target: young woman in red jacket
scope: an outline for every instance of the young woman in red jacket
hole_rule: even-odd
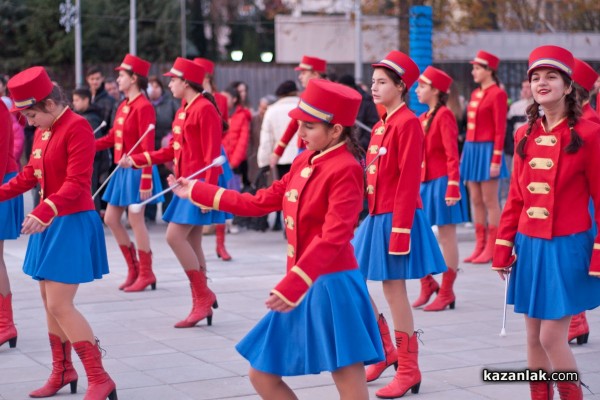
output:
[[[128,213],[128,219],[133,231],[137,248],[130,239],[128,232],[121,222],[121,217],[129,205],[139,203],[162,190],[158,171],[154,166],[138,169],[119,169],[108,184],[102,199],[108,203],[104,221],[111,230],[127,262],[128,272],[126,280],[118,288],[127,292],[143,291],[149,285],[153,291],[156,287],[156,278],[152,269],[152,253],[150,247],[150,241],[143,213]],[[147,78],[150,67],[150,63],[128,53],[119,67],[114,69],[120,71],[117,81],[120,91],[124,93],[126,99],[118,106],[114,124],[107,135],[96,140],[96,151],[114,147],[114,159],[115,165],[129,152],[151,125],[156,124],[155,109],[144,94],[148,82]],[[137,154],[155,149],[155,133],[153,128],[132,153]],[[163,202],[162,196],[152,204]]]
[[[580,118],[581,112],[572,83],[573,57],[569,51],[556,46],[541,46],[530,52],[528,73],[534,100],[528,109],[528,124],[518,129],[515,136],[516,152],[508,199],[502,214],[495,247],[492,267],[506,280],[509,272],[508,303],[514,305],[515,312],[524,314],[527,334],[527,350],[528,368],[533,370],[577,372],[576,361],[566,340],[571,316],[600,305],[600,237],[594,237],[590,229],[591,221],[587,206],[591,195],[596,209],[595,220],[600,221],[600,126]],[[558,381],[557,385],[561,400],[582,400],[583,396],[580,381]],[[532,399],[552,398],[553,382],[537,381],[530,383]]]
[[[7,342],[12,349],[16,346],[17,338],[17,331],[14,324],[12,308],[12,297],[9,278],[4,258],[4,241],[16,239],[20,236],[21,224],[24,218],[23,201],[22,194],[0,204],[0,240],[0,346]],[[5,183],[16,176],[20,166],[14,156],[14,138],[12,126],[13,120],[4,102],[0,100],[0,183]]]
[[[447,270],[436,239],[423,210],[419,192],[423,153],[424,136],[420,121],[408,108],[405,102],[407,92],[419,76],[419,69],[413,60],[405,54],[398,51],[392,51],[382,60],[374,65],[371,90],[375,103],[386,107],[386,113],[373,129],[367,153],[366,190],[369,214],[359,227],[353,242],[358,263],[365,279],[382,282],[383,290],[391,311],[397,348],[394,348],[386,320],[373,303],[386,356],[385,360],[368,368],[366,372],[368,381],[376,380],[387,367],[397,364],[397,373],[390,383],[375,393],[380,398],[402,397],[408,390],[418,393],[422,377],[418,365],[418,334],[415,330],[412,310],[406,290],[406,280],[423,278],[427,275],[441,273]],[[388,150],[384,155],[379,152],[382,146]]]
[[[459,173],[458,138],[458,126],[453,112],[445,106],[453,79],[440,69],[428,66],[419,78],[416,92],[419,102],[429,106],[429,111],[419,117],[425,134],[423,167],[421,171],[421,188],[420,193],[423,203],[423,208],[431,225],[438,225],[439,233],[438,239],[448,270],[443,275],[441,288],[431,275],[421,279],[421,292],[419,297],[411,306],[418,307],[426,304],[434,293],[439,293],[433,302],[425,307],[423,311],[441,311],[448,307],[454,310],[455,298],[453,286],[457,274],[458,264],[458,244],[456,236],[456,224],[469,221],[468,211],[464,189]]]
[[[250,134],[250,127],[252,116],[250,110],[241,104],[241,95],[235,87],[230,86],[224,92],[227,99],[230,118],[229,119],[228,130],[224,134],[222,142],[229,164],[236,174],[241,175],[243,185],[246,186],[250,184],[247,175],[247,151]]]
[[[180,180],[182,186],[175,190],[176,194],[201,206],[234,212],[247,216],[258,216],[283,209],[288,240],[287,271],[284,277],[271,291],[265,303],[270,311],[235,348],[251,363],[250,379],[258,394],[265,399],[291,400],[297,398],[281,376],[317,374],[323,371],[331,371],[341,399],[365,400],[369,398],[365,380],[364,365],[383,359],[382,350],[365,283],[359,271],[350,242],[362,208],[363,188],[363,171],[356,157],[361,145],[350,134],[361,100],[359,93],[343,85],[323,80],[313,80],[309,84],[297,108],[290,112],[291,117],[300,121],[300,136],[308,149],[294,160],[290,172],[266,189],[259,190],[256,195],[243,194],[198,181],[194,182]],[[170,176],[170,184],[176,180]]]
[[[222,122],[211,95],[204,92],[202,85],[205,73],[203,68],[192,61],[182,58],[177,58],[172,68],[165,76],[172,77],[169,85],[174,97],[182,100],[182,104],[173,122],[173,137],[169,146],[153,152],[146,152],[121,160],[120,165],[125,168],[133,167],[142,168],[157,164],[173,161],[175,176],[180,177],[188,176],[209,164],[221,154]],[[169,245],[177,257],[190,281],[192,292],[193,307],[187,318],[175,324],[175,328],[187,328],[195,326],[200,320],[207,319],[208,325],[212,323],[212,309],[217,307],[216,295],[208,288],[206,273],[206,261],[202,247],[202,235],[203,225],[223,224],[230,214],[216,211],[204,212],[187,200],[174,198],[162,217],[168,224],[166,236]],[[219,182],[221,168],[212,168],[200,177],[208,183],[225,185],[223,181]]]
[[[45,309],[53,361],[51,375],[44,386],[30,393],[30,397],[37,398],[54,396],[63,386],[70,385],[72,394],[76,392],[78,376],[71,361],[71,347],[75,348],[85,368],[88,384],[85,399],[117,399],[116,385],[103,368],[101,355],[97,340],[87,320],[73,305],[80,284],[102,278],[108,271],[104,232],[90,193],[94,154],[94,136],[88,122],[70,110],[59,87],[53,85],[43,67],[32,67],[9,79],[8,85],[14,105],[13,112],[19,111],[36,130],[30,160],[20,173],[0,187],[0,201],[11,199],[39,185],[41,202],[23,220],[21,234],[31,234],[22,270],[38,282]]]
[[[205,58],[198,57],[192,61],[201,66],[205,71],[205,77],[202,85],[205,90],[213,96],[220,115],[224,123],[223,132],[224,136],[228,128],[229,118],[228,102],[226,96],[219,92],[214,81],[215,69],[215,63]],[[224,261],[230,261],[232,258],[225,247],[226,223],[215,224],[216,248],[216,253],[219,258]],[[229,185],[234,177],[228,162],[223,165],[223,171],[224,177],[221,178]],[[225,154],[225,150],[222,148],[222,153]]]
[[[471,62],[473,79],[480,87],[473,91],[467,107],[467,132],[461,160],[460,171],[461,178],[466,181],[472,206],[472,215],[476,233],[476,242],[474,251],[463,262],[482,263],[488,263],[492,259],[494,243],[501,211],[498,196],[499,178],[507,178],[509,173],[504,160],[503,152],[508,108],[507,95],[499,86],[497,75],[499,59],[492,54],[480,50]]]

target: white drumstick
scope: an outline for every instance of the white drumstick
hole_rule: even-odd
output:
[[[366,165],[365,170],[366,171],[379,157],[384,155],[387,153],[387,149],[384,147],[380,147],[378,153],[374,159]]]
[[[142,209],[142,207],[158,198],[172,190],[180,186],[179,182],[164,190],[138,204],[131,204],[129,207],[129,211],[135,213],[139,213]],[[212,163],[197,171],[185,178],[188,179],[192,179],[197,176],[201,174],[211,168],[215,167],[220,166],[225,163],[226,159],[225,156],[222,155],[214,159]]]
[[[107,126],[107,125],[106,121],[102,121],[102,122],[97,128],[93,130],[93,134],[95,135],[98,131]]]
[[[155,125],[151,123],[143,134],[129,151],[126,155],[126,157],[129,157],[132,153],[142,141],[148,133],[154,129]],[[93,195],[92,198],[95,198],[100,192],[107,184],[120,167],[121,166],[117,164],[117,166]]]
[[[506,336],[506,328],[505,330],[506,322],[507,302],[508,287],[510,276],[510,272],[507,272],[507,273],[505,277],[505,287],[504,306],[503,319],[502,324],[502,328],[500,334],[501,338]]]

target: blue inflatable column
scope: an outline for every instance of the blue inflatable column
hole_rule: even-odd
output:
[[[431,65],[432,61],[432,36],[433,32],[432,9],[430,6],[412,6],[410,9],[409,26],[409,55],[415,61],[418,66],[420,71],[423,72],[427,66]],[[427,105],[421,104],[418,101],[415,90],[417,85],[415,84],[410,91],[409,104],[411,109],[418,115],[428,110]]]

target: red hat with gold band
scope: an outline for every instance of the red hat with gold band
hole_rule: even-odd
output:
[[[477,53],[474,59],[469,64],[477,64],[488,67],[492,70],[497,71],[500,61],[498,57],[493,54],[481,50],[477,52]]]
[[[294,119],[309,122],[323,122],[331,124],[339,124],[343,126],[353,126],[363,97],[355,90],[345,85],[333,82],[323,79],[311,79],[302,95],[297,107],[289,112],[289,116]]]
[[[420,73],[418,66],[409,56],[399,51],[391,51],[384,59],[371,65],[374,67],[383,67],[391,70],[400,76],[405,85],[409,88],[413,85],[418,78]]]
[[[7,87],[10,93],[13,105],[10,111],[15,112],[27,109],[47,98],[51,93],[54,86],[45,69],[39,66],[35,66],[27,69],[13,76],[7,83]]]
[[[326,60],[320,58],[308,56],[303,56],[301,61],[299,65],[294,69],[297,71],[303,70],[314,71],[320,73],[325,73],[327,68],[327,64]]]
[[[578,84],[586,90],[591,91],[594,87],[594,85],[599,76],[599,75],[590,65],[583,61],[577,58],[574,58],[574,66],[572,75],[572,79]]]
[[[215,64],[212,61],[205,58],[197,57],[198,58],[194,58],[193,62],[199,65],[204,69],[206,74],[214,75]]]
[[[138,75],[143,77],[147,77],[150,69],[151,63],[131,54],[127,54],[124,58],[120,66],[116,67],[115,70],[124,70]]]
[[[202,85],[204,80],[205,72],[204,68],[200,65],[190,60],[180,57],[178,57],[175,61],[172,67],[169,72],[163,74],[164,76],[175,77]]]
[[[443,71],[432,66],[428,66],[423,73],[419,76],[419,80],[427,84],[428,84],[444,93],[449,93],[450,87],[453,81],[451,77]]]
[[[572,76],[574,65],[574,58],[571,52],[561,47],[550,45],[536,47],[530,54],[529,59],[528,76],[530,77],[534,70],[540,68],[551,68],[565,73],[569,76]]]

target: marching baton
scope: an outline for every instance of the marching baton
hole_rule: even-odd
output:
[[[370,132],[372,129],[372,128],[368,126],[359,120],[355,120],[355,124],[357,127]]]
[[[102,122],[97,128],[93,130],[93,134],[95,135],[98,131],[107,126],[107,125],[106,121],[102,121]]]
[[[500,334],[501,337],[505,337],[507,335],[506,332],[505,325],[506,327],[506,321],[507,301],[508,285],[511,273],[508,271],[505,277],[505,289],[504,304],[504,308],[502,326]]]
[[[381,156],[385,155],[387,153],[387,149],[384,147],[380,147],[378,153],[374,159],[369,162],[369,164],[367,164],[364,170],[367,171],[370,166]]]
[[[141,211],[142,207],[181,185],[179,182],[175,184],[147,199],[140,203],[134,204],[129,205],[129,211],[134,213],[138,213]],[[214,159],[212,163],[197,171],[185,178],[189,180],[201,174],[211,168],[223,165],[226,161],[226,157],[222,155]]]
[[[147,134],[155,128],[155,124],[149,124],[148,128],[146,130],[143,134],[129,151],[126,155],[126,157],[129,157],[138,145],[140,144]],[[92,198],[94,199],[107,184],[120,167],[119,163],[113,171],[102,184],[93,195]]]

